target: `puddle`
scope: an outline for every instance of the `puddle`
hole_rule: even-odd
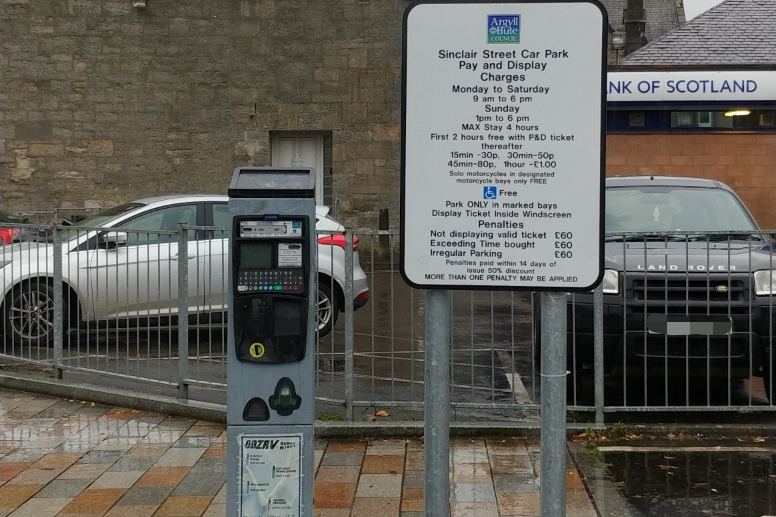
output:
[[[605,460],[621,494],[626,498],[634,516],[687,517],[751,517],[776,516],[776,451],[738,452],[687,452],[672,450],[657,452],[605,452]]]

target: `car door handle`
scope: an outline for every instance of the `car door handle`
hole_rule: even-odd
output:
[[[179,259],[179,255],[176,254],[175,256],[171,257],[171,260],[177,261]],[[196,257],[195,256],[194,254],[188,254],[187,257],[188,259],[192,259]]]

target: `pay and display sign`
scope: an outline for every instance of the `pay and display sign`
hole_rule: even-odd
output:
[[[597,1],[527,2],[457,2],[420,0],[406,9],[404,21],[403,73],[401,271],[405,280],[416,288],[586,291],[598,284],[603,272],[603,211],[607,13]]]

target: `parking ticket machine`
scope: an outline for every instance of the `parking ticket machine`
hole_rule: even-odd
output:
[[[229,243],[229,286],[227,384],[227,517],[312,517],[313,472],[314,376],[314,297],[317,276],[315,226],[315,172],[308,168],[275,168],[243,167],[235,170],[229,189],[230,234]]]

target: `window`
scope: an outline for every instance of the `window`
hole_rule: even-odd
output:
[[[629,125],[632,127],[643,127],[645,123],[645,117],[643,112],[632,112],[629,116]]]
[[[155,233],[162,232],[177,231],[180,223],[195,226],[197,222],[197,204],[191,204],[187,205],[179,205],[162,208],[139,216],[119,225],[120,229],[128,231],[127,245],[156,244],[177,241],[177,235]],[[196,240],[196,231],[189,231],[189,241]]]
[[[628,109],[610,109],[607,113],[607,131],[615,133],[620,132],[664,132],[668,133],[689,132],[705,132],[746,131],[750,132],[773,131],[776,109],[767,109],[755,110],[733,106],[729,107],[714,106],[686,107],[673,107],[664,106],[663,109],[632,108]]]
[[[228,229],[230,222],[228,210],[228,204],[224,203],[215,203],[211,205],[211,212],[212,226],[222,228],[225,230],[214,232],[213,239],[224,239],[228,238]]]
[[[696,128],[723,128],[732,129],[734,126],[734,117],[725,116],[725,112],[719,111],[714,112],[708,111],[691,112],[687,111],[676,111],[671,113],[671,127]]]

